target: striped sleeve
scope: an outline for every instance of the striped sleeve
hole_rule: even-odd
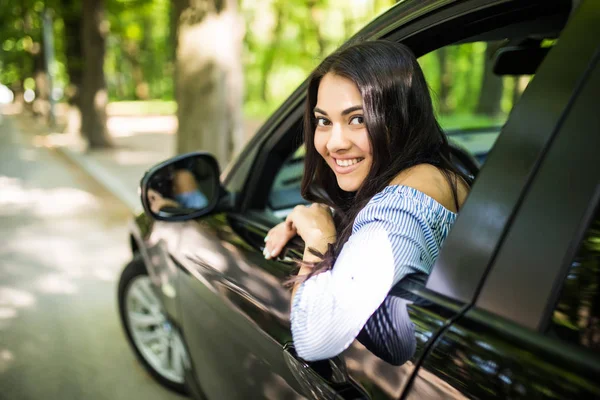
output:
[[[392,202],[379,202],[369,203],[356,218],[353,233],[343,248],[332,270],[314,276],[299,286],[292,303],[291,321],[294,344],[299,356],[309,361],[331,358],[339,354],[353,342],[369,318],[383,303],[390,289],[407,274],[421,270],[427,246],[427,231],[431,229],[426,217],[411,197],[401,197]]]

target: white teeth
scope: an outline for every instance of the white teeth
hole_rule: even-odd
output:
[[[336,159],[336,161],[337,165],[341,166],[346,167],[353,165],[363,160],[359,158],[355,158],[357,159],[342,160]]]

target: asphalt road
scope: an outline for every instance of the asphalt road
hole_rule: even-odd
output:
[[[116,300],[116,285],[120,271],[130,257],[127,238],[128,211],[124,206],[54,150],[35,146],[39,141],[32,135],[18,133],[15,122],[6,118],[0,124],[0,400],[123,399],[184,399],[158,386],[138,364],[122,332],[118,318]]]

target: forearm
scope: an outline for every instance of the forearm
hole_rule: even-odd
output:
[[[379,230],[375,232],[365,231],[354,236],[346,244],[337,259],[333,268],[312,277],[300,285],[293,298],[291,314],[292,335],[298,356],[309,361],[329,358],[342,352],[351,344],[370,317],[383,301],[393,284],[394,274],[394,260],[392,251],[385,231]],[[313,255],[304,253],[309,257]]]
[[[334,237],[327,240],[323,240],[314,244],[306,245],[303,255],[303,262],[308,263],[316,263],[322,260],[310,251],[311,248],[323,254],[327,251],[329,244],[335,242],[335,237]],[[307,266],[302,266],[299,271],[297,275],[300,276],[306,275],[311,272],[312,268]],[[299,284],[295,284],[292,290],[292,297],[291,295],[292,302],[296,292]]]

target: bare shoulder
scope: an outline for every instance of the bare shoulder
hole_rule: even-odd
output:
[[[419,164],[407,170],[403,171],[392,180],[391,184],[403,185],[411,187],[424,193],[438,202],[450,211],[457,212],[456,207],[451,186],[446,176],[441,170],[434,166],[429,164]],[[457,185],[458,201],[459,206],[463,206],[462,205],[468,195],[469,187],[461,178],[457,177],[456,181]]]

